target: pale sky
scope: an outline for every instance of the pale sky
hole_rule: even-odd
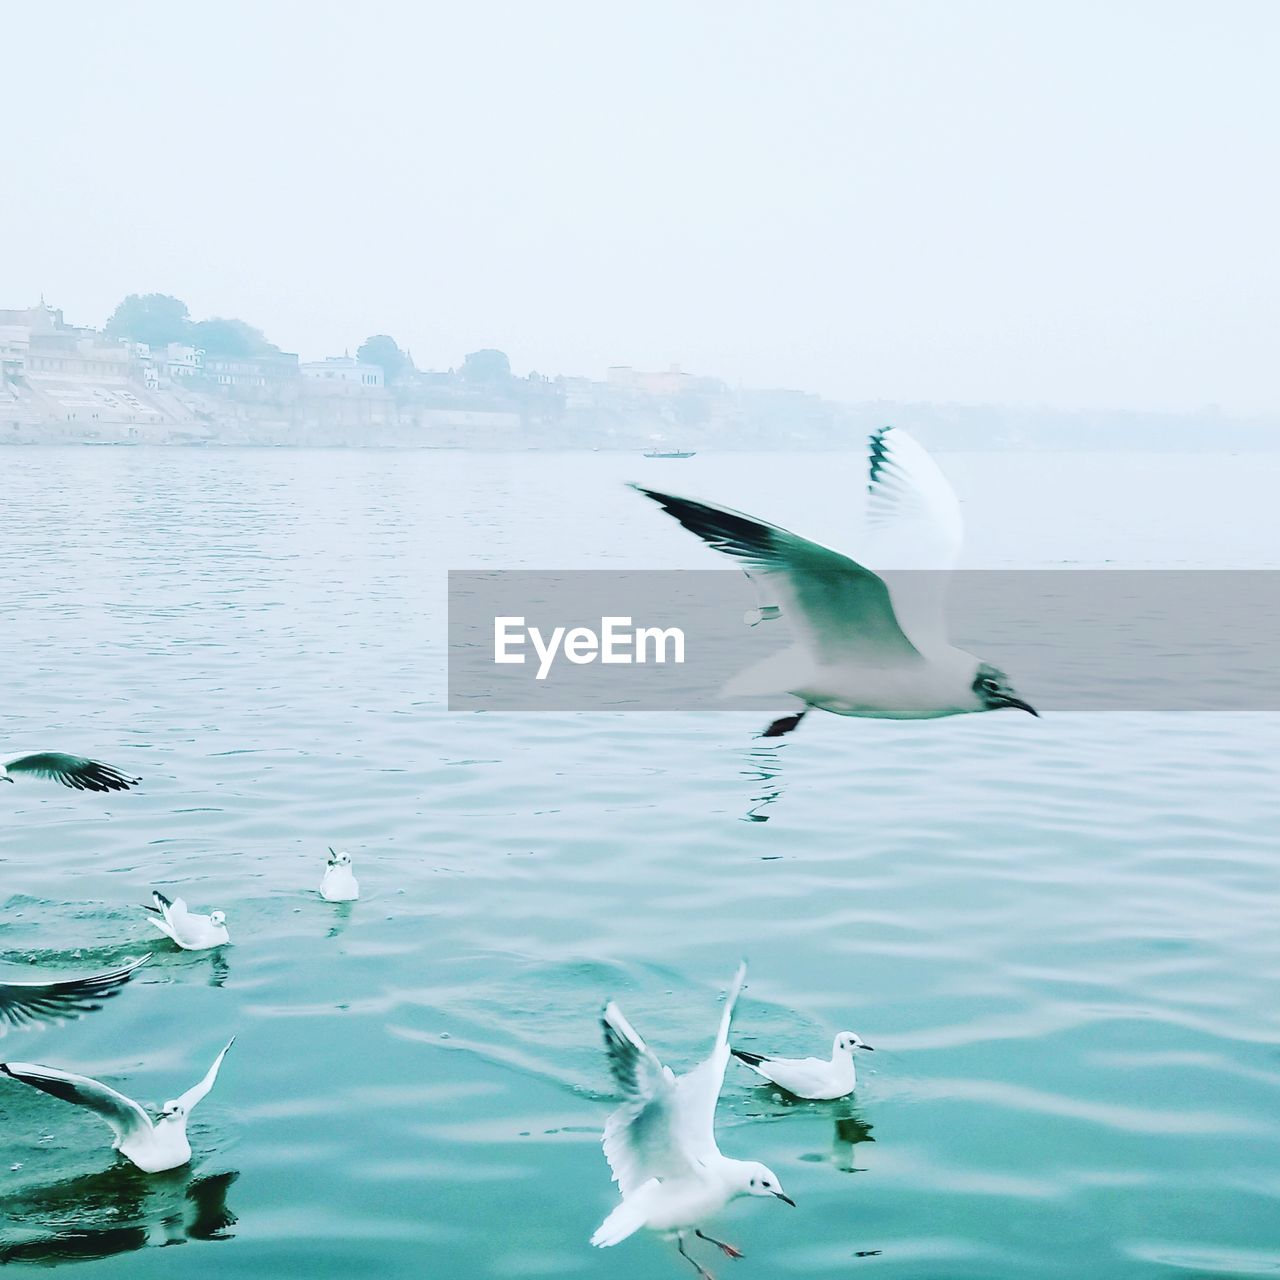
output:
[[[447,367],[481,345],[506,349],[516,370],[601,375],[609,364],[684,368],[755,386],[792,386],[840,398],[1178,409],[1280,410],[1280,4],[1264,0],[890,0],[827,3],[694,0],[401,3],[74,3],[3,5],[4,125],[0,169],[0,306],[26,306],[42,293],[74,322],[100,324],[124,293],[162,291],[183,297],[195,316],[239,315],[306,359],[353,348],[370,332],[391,332],[423,367]]]

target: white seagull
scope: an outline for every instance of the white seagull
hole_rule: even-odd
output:
[[[199,951],[213,949],[230,943],[225,914],[218,909],[206,916],[191,912],[181,897],[171,900],[156,890],[152,895],[154,905],[143,909],[153,913],[147,916],[148,923],[175,942],[182,950]]]
[[[111,766],[89,759],[57,752],[40,752],[16,757],[0,764],[0,781],[16,782],[15,776],[29,776],[54,780],[69,788],[99,792],[122,791],[137,785],[142,779],[128,776]]]
[[[720,1248],[729,1257],[741,1257],[738,1250],[703,1233],[698,1227],[739,1195],[775,1197],[794,1207],[775,1174],[763,1164],[727,1158],[719,1151],[714,1132],[715,1112],[730,1054],[728,1035],[735,1004],[745,979],[745,965],[741,965],[730,989],[711,1056],[680,1078],[660,1062],[612,1001],[603,1010],[604,1039],[612,1073],[625,1099],[606,1123],[602,1145],[623,1199],[592,1236],[592,1246],[612,1247],[642,1228],[676,1235],[679,1253],[707,1280],[710,1274],[684,1250],[688,1231]]]
[[[98,1114],[116,1134],[113,1147],[145,1173],[158,1173],[177,1168],[189,1162],[192,1153],[187,1134],[188,1117],[195,1106],[208,1094],[216,1079],[224,1057],[234,1042],[234,1036],[219,1054],[203,1080],[172,1101],[166,1102],[155,1122],[140,1105],[98,1081],[46,1066],[16,1062],[0,1063],[1,1073],[60,1099],[86,1108]]]
[[[845,1097],[856,1089],[856,1071],[854,1056],[855,1050],[870,1051],[874,1048],[854,1033],[846,1031],[835,1036],[830,1060],[815,1058],[791,1059],[758,1054],[737,1049],[732,1050],[732,1055],[764,1078],[776,1084],[794,1096],[809,1100],[833,1100]]]
[[[152,957],[148,954],[119,968],[82,978],[12,982],[0,981],[0,1039],[12,1028],[24,1028],[47,1023],[59,1023],[99,1009],[102,1002],[116,995],[138,969]]]
[[[761,593],[761,608],[748,618],[754,623],[784,616],[793,628],[796,644],[748,669],[725,686],[725,696],[792,694],[805,704],[798,713],[775,719],[762,736],[777,737],[794,730],[809,709],[816,707],[839,715],[895,719],[926,719],[1012,707],[1039,714],[1016,694],[1003,671],[948,643],[945,622],[945,590],[961,546],[962,520],[956,495],[928,453],[900,428],[884,427],[870,436],[866,559],[884,569],[908,573],[878,573],[836,551],[739,512],[633,485],[712,547],[738,559]]]
[[[321,897],[327,901],[334,902],[353,901],[359,898],[359,886],[352,870],[352,860],[348,852],[336,852],[330,847],[326,868],[319,890]]]

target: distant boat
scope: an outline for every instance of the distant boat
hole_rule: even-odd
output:
[[[646,451],[644,456],[648,458],[685,459],[695,456],[696,451],[664,450],[654,448]]]

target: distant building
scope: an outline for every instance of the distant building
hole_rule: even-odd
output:
[[[301,363],[298,370],[306,383],[329,383],[345,388],[382,388],[384,380],[384,372],[381,366],[363,362],[353,357],[345,355],[338,357],[328,357],[322,360]]]
[[[181,343],[169,343],[164,356],[164,371],[170,379],[175,380],[196,376],[202,372],[205,353],[204,349]]]
[[[693,380],[676,365],[667,370],[654,372],[637,370],[629,366],[613,366],[608,369],[606,376],[608,385],[618,390],[628,391],[657,396],[669,396],[682,394],[689,389]]]
[[[52,332],[65,328],[62,311],[46,305],[42,298],[38,306],[20,309],[0,309],[0,327],[21,326],[36,332]]]
[[[300,362],[296,353],[277,352],[255,356],[230,356],[204,352],[201,371],[206,382],[229,392],[243,393],[247,399],[268,399],[297,385]]]
[[[127,379],[138,369],[138,362],[129,344],[85,336],[73,329],[58,331],[38,331],[33,328],[30,332],[26,364],[26,374],[113,380]]]
[[[29,347],[30,329],[27,325],[0,323],[0,382],[16,380],[25,377]],[[0,316],[10,313],[0,312]]]

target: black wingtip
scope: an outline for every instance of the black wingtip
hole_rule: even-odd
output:
[[[7,1063],[0,1063],[0,1074],[16,1079],[17,1078],[10,1069]]]
[[[661,503],[671,500],[670,496],[662,492],[650,488],[638,482],[627,482],[627,486],[644,496],[656,502]]]
[[[730,1050],[733,1056],[746,1064],[750,1066],[759,1066],[764,1060],[764,1056],[735,1048]]]
[[[868,446],[869,450],[868,467],[868,493],[872,492],[881,474],[888,456],[888,449],[885,443],[885,439],[889,432],[893,430],[892,425],[886,425],[879,428],[871,435]]]

